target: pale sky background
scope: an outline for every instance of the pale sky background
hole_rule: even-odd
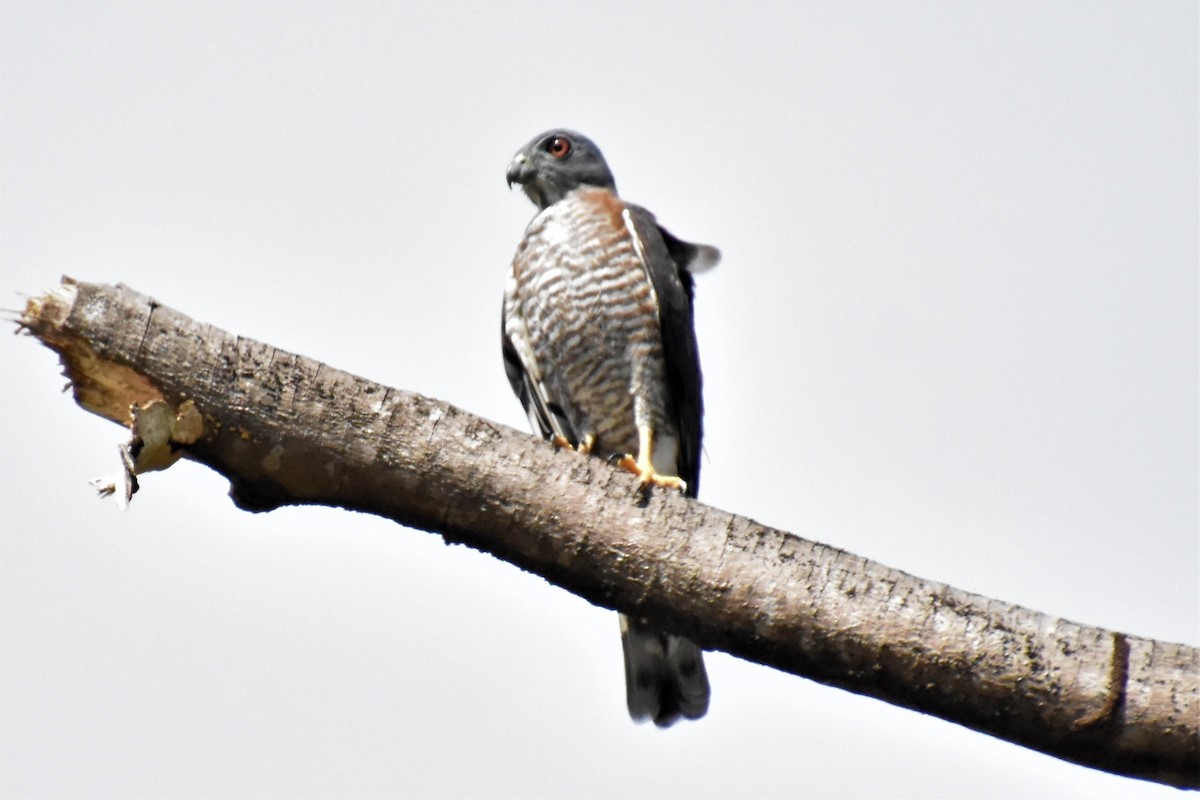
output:
[[[533,207],[503,182],[510,155],[537,132],[562,124],[585,132],[602,146],[624,197],[647,206],[676,234],[722,247],[724,263],[698,282],[697,318],[708,405],[703,501],[960,588],[1136,635],[1200,644],[1197,440],[1197,9],[1191,2],[1002,2],[992,3],[3,3],[0,21],[0,306],[13,310],[66,275],[128,285],[198,319],[523,429],[527,422],[503,375],[497,334],[503,274]],[[305,507],[255,516],[234,510],[217,475],[190,463],[147,477],[128,514],[94,496],[87,480],[112,469],[121,429],[75,408],[52,354],[30,339],[0,335],[0,789],[5,797],[1179,797],[1176,791],[1087,770],[943,722],[715,653],[707,658],[715,694],[708,718],[663,732],[627,719],[616,617],[507,564],[374,517]]]

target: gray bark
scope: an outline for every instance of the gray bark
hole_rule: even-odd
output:
[[[129,424],[131,407],[164,400],[175,411],[193,402],[203,426],[167,441],[133,443],[132,456],[139,469],[162,468],[166,451],[204,463],[229,479],[235,504],[259,512],[290,504],[324,504],[377,514],[493,554],[604,607],[647,617],[701,645],[938,717],[1100,770],[1191,788],[1200,788],[1200,650],[1073,623],[925,580],[664,491],[639,498],[633,475],[420,395],[378,385],[308,359],[201,324],[127,288],[65,281],[60,288],[30,301],[20,324],[60,355],[80,406],[119,423]]]

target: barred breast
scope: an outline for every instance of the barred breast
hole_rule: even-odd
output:
[[[519,318],[528,349],[534,357],[548,401],[569,421],[577,439],[594,435],[597,455],[637,453],[637,424],[650,424],[668,440],[676,438],[665,382],[663,352],[656,297],[623,214],[624,205],[608,191],[586,187],[577,190],[534,217],[514,258],[506,290],[506,314]]]

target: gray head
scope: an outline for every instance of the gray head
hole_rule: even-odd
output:
[[[509,187],[516,183],[521,184],[525,193],[540,210],[548,207],[576,188],[585,185],[609,189],[615,193],[615,181],[598,147],[586,137],[571,130],[557,129],[540,134],[519,150],[508,167],[506,176]]]

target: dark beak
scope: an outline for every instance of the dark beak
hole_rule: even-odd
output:
[[[535,169],[533,165],[524,153],[518,153],[508,167],[506,175],[507,184],[510,189],[514,183],[525,185],[534,177]]]

